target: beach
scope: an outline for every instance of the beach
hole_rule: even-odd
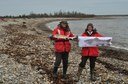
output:
[[[0,25],[0,64],[0,83],[5,84],[53,84],[52,70],[55,59],[54,54],[54,49],[52,41],[48,38],[52,31],[48,28],[45,24],[50,22],[57,21],[64,19],[69,20],[77,20],[78,18],[71,19],[69,18],[37,18],[33,19],[8,19],[7,22],[1,22]],[[57,82],[56,80],[56,84],[108,84],[127,84],[128,82],[128,55],[128,51],[126,50],[119,49],[108,47],[101,47],[100,50],[100,55],[97,60],[96,64],[96,68],[95,70],[97,78],[97,81],[93,82],[92,83],[89,79],[90,75],[89,74],[89,60],[87,63],[79,82],[74,81],[79,63],[81,58],[80,49],[77,45],[76,41],[71,41],[72,45],[72,49],[69,56],[69,65],[67,73],[68,75],[68,80],[64,82],[61,81],[62,71],[62,64],[59,68],[59,76]],[[26,22],[26,27],[23,27],[23,22]]]

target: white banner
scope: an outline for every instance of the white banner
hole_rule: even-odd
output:
[[[88,37],[78,36],[79,44],[78,42],[80,48],[81,47],[90,47],[103,46],[109,46],[113,43],[111,43],[112,39],[112,37]]]

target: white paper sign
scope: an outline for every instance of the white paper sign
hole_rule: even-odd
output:
[[[88,37],[78,36],[79,43],[79,47],[90,47],[103,46],[109,46],[113,43],[111,43],[112,39],[112,37]]]

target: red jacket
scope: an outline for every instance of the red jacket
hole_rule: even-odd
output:
[[[99,54],[99,52],[98,47],[83,47],[82,50],[82,56],[93,56],[97,57]],[[102,37],[102,35],[100,35],[100,34],[96,32],[97,33],[94,33],[90,36],[96,37]],[[83,33],[82,36],[86,36],[85,37],[89,36],[87,33]]]
[[[55,40],[54,49],[55,47],[55,52],[70,52],[71,46],[70,42],[68,41],[70,40],[58,39],[53,39]],[[67,31],[62,28],[60,28],[59,26],[54,29],[52,34],[54,35],[52,36],[58,35],[56,34],[63,35],[70,37],[74,37],[74,35],[69,31]]]

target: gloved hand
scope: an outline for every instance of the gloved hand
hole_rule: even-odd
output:
[[[51,41],[53,39],[53,35],[49,35],[48,37]]]
[[[78,38],[77,34],[76,36],[72,37],[69,37],[69,40],[77,40]]]

